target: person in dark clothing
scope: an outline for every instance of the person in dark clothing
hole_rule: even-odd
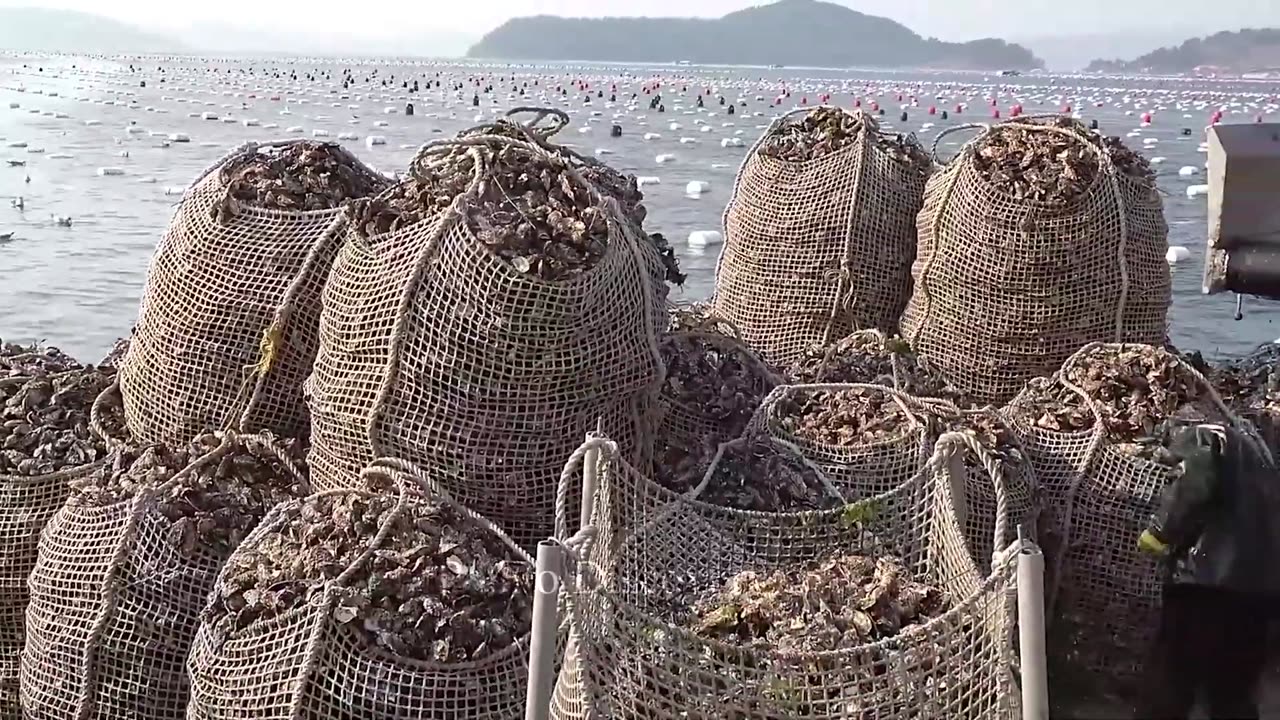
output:
[[[1280,551],[1273,522],[1280,510],[1275,487],[1278,481],[1271,459],[1255,440],[1233,428],[1201,424],[1176,430],[1169,449],[1181,462],[1182,474],[1165,490],[1156,513],[1138,541],[1142,549],[1162,558],[1164,585],[1161,621],[1145,670],[1146,676],[1135,715],[1140,720],[1179,720],[1188,718],[1199,697],[1203,699],[1212,720],[1255,720],[1259,718],[1257,694],[1268,655],[1268,631],[1280,589],[1280,566],[1274,553]]]

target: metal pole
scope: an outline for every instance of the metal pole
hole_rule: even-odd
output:
[[[1044,556],[1038,547],[1030,543],[1024,543],[1018,555],[1017,571],[1018,613],[1023,720],[1049,720],[1049,698],[1048,694],[1044,596]]]
[[[564,556],[560,545],[550,541],[541,541],[537,548],[534,597],[530,643],[528,690],[524,720],[549,720],[554,680],[555,649],[558,626],[558,598],[563,575]]]

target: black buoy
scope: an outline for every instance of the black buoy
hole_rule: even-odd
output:
[[[942,111],[941,112],[941,119],[943,120],[947,120],[949,116],[948,111],[944,110]]]
[[[1099,127],[1098,121],[1096,119],[1092,119],[1090,122],[1090,126],[1089,126],[1091,130],[1097,130]]]
[[[407,116],[413,116],[415,111],[414,103],[406,103],[404,114]]]
[[[478,94],[477,95],[473,95],[473,98],[472,103],[473,107],[478,107],[480,104],[480,100]]]
[[[144,80],[143,79],[140,83],[140,87],[145,88],[146,86],[146,81]]]
[[[880,116],[884,116],[886,114],[884,108],[879,108],[878,113]]]
[[[1183,128],[1181,131],[1181,135],[1186,136],[1188,136],[1192,135],[1192,129],[1190,128]]]
[[[904,122],[908,121],[908,113],[904,110],[900,115],[900,121]]]
[[[603,98],[603,92],[599,90],[598,89],[596,97],[599,98]]]
[[[721,96],[720,96],[718,101],[720,106],[724,106],[726,103],[725,97]]]
[[[623,129],[621,125],[613,124],[610,131],[610,136],[616,138],[621,137],[623,133]]]
[[[731,105],[729,105],[726,111],[728,115],[734,115],[735,113],[735,106]]]
[[[704,103],[703,98],[700,94],[697,98],[696,102],[696,106],[700,108],[704,107]]]
[[[661,113],[665,113],[665,104],[659,104],[658,108],[658,112]]]
[[[609,100],[609,102],[616,102],[616,94],[611,94]]]

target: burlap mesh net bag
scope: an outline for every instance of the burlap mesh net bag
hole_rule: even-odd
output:
[[[407,460],[433,474],[457,501],[493,520],[526,548],[550,535],[556,481],[565,458],[600,421],[631,452],[651,444],[651,398],[663,376],[655,338],[666,320],[657,257],[622,217],[613,197],[602,197],[571,165],[536,142],[480,133],[426,145],[415,162],[416,172],[450,152],[465,152],[474,160],[472,181],[444,212],[399,229],[362,239],[353,231],[339,255],[324,294],[320,349],[308,389],[313,425],[311,462],[316,489],[335,489],[352,480],[376,454]],[[479,240],[470,228],[466,205],[483,191],[491,152],[518,154],[532,168],[556,167],[577,192],[586,192],[608,221],[609,239],[600,261],[577,276],[551,282],[518,270]]]
[[[1253,427],[1233,416],[1203,375],[1172,354],[1153,346],[1092,343],[1077,351],[1053,377],[1035,380],[1002,411],[1019,435],[1042,489],[1047,507],[1039,532],[1046,559],[1046,603],[1050,624],[1049,649],[1053,694],[1064,697],[1098,693],[1114,697],[1127,695],[1141,670],[1158,623],[1161,583],[1157,560],[1139,551],[1138,538],[1157,506],[1163,491],[1176,475],[1175,459],[1162,455],[1163,442],[1119,442],[1112,430],[1124,418],[1104,409],[1103,399],[1093,395],[1080,378],[1091,358],[1107,357],[1111,353],[1137,352],[1164,359],[1159,382],[1178,383],[1186,396],[1195,396],[1194,409],[1211,422],[1228,422],[1255,438]],[[1046,389],[1072,401],[1076,418],[1068,423],[1044,401]],[[1137,382],[1148,388],[1160,383],[1141,379]],[[1162,421],[1153,432],[1161,433],[1166,424]]]
[[[983,451],[961,435],[947,435],[927,467],[914,478],[881,495],[830,511],[775,514],[733,511],[663,491],[613,454],[606,442],[594,441],[603,456],[589,542],[566,583],[571,637],[553,699],[552,718],[778,718],[1019,718],[1013,690],[1011,527],[1002,511],[984,519],[1000,555],[990,576],[980,573],[955,516],[947,453]],[[715,587],[745,570],[764,572],[800,567],[847,552],[900,559],[909,575],[949,595],[949,609],[896,635],[861,644],[820,651],[778,650],[701,636],[673,608],[683,605],[691,590]],[[1000,511],[1005,510],[998,467],[984,461],[992,470]]]
[[[200,175],[183,198],[152,258],[131,346],[120,368],[126,416],[131,431],[140,442],[183,443],[202,432],[230,427],[249,432],[267,429],[283,436],[305,436],[308,421],[301,390],[316,353],[321,290],[343,237],[347,214],[342,206],[319,210],[276,210],[239,203],[231,197],[228,170],[263,150],[286,152],[309,141],[289,141],[264,145],[250,143],[237,149]],[[334,156],[345,159],[360,182],[377,188],[387,181],[337,145],[327,147]]]
[[[785,130],[795,113],[820,112],[846,114],[835,108],[793,111],[774,121],[746,155],[724,214],[725,241],[718,261],[714,308],[741,329],[744,340],[774,365],[785,365],[813,343],[825,343],[862,328],[895,329],[910,290],[909,266],[915,255],[916,216],[921,208],[928,162],[908,162],[884,150],[877,121],[860,111],[851,116],[858,127],[856,140],[830,154],[799,162],[762,155],[761,150],[775,135]],[[923,156],[913,138],[902,145]]]
[[[523,716],[528,678],[529,630],[479,660],[448,662],[416,659],[395,653],[373,638],[378,624],[353,622],[344,613],[343,591],[358,582],[370,592],[374,590],[382,552],[397,552],[389,546],[402,530],[394,528],[398,518],[411,512],[411,505],[439,501],[502,547],[532,576],[533,560],[491,523],[448,500],[422,471],[398,460],[379,460],[361,475],[378,489],[333,489],[307,498],[302,504],[360,498],[367,502],[391,501],[394,509],[380,515],[368,532],[365,549],[335,577],[308,589],[296,601],[242,625],[220,630],[215,602],[241,588],[229,574],[237,565],[235,557],[225,568],[199,631],[188,664],[193,690],[187,720],[425,720],[429,718],[466,718],[470,720],[510,720]],[[295,508],[285,505],[274,511],[242,545],[238,555],[253,551],[279,533],[290,532],[288,517]],[[403,575],[395,581],[383,574],[379,582],[406,582]]]
[[[106,504],[71,497],[52,518],[39,540],[39,554],[30,578],[31,600],[26,612],[27,636],[21,660],[22,709],[26,720],[77,720],[131,718],[138,720],[178,720],[184,717],[189,697],[185,663],[206,597],[235,536],[212,540],[205,522],[219,523],[220,509],[199,519],[172,520],[160,498],[194,472],[223,472],[225,463],[243,462],[249,447],[256,457],[269,458],[283,471],[282,483],[306,484],[301,470],[269,437],[226,432],[218,443],[169,480],[159,485],[140,485],[128,498]],[[117,449],[109,461],[83,480],[101,489],[114,471],[127,470],[129,465],[112,468],[119,457],[143,463],[158,447]]]
[[[73,482],[96,471],[101,466],[112,438],[108,430],[122,425],[112,371],[78,367],[30,374],[8,375],[22,359],[16,356],[0,357],[0,423],[19,415],[25,426],[0,428],[2,451],[31,455],[29,468],[19,462],[14,473],[0,470],[0,719],[22,720],[19,692],[20,658],[25,640],[25,616],[29,600],[28,579],[36,563],[39,534],[63,504]],[[57,442],[40,444],[29,453],[13,449],[27,436],[36,436],[51,426],[65,431],[61,435],[83,441],[77,446]],[[50,412],[57,413],[57,420],[41,421]],[[98,412],[105,418],[94,421]],[[108,408],[111,422],[105,422]]]
[[[964,146],[958,156],[930,178],[918,223],[918,250],[912,270],[915,287],[902,318],[902,336],[962,393],[983,402],[1006,403],[1034,376],[1051,373],[1074,351],[1091,341],[1164,342],[1171,285],[1167,261],[1167,228],[1155,182],[1117,169],[1111,145],[1101,146],[1083,126],[1060,127],[1046,123],[1018,120],[992,126]],[[1007,176],[994,183],[980,172],[981,155],[1005,134],[1035,142],[1063,142],[1094,175],[1092,183],[1073,196],[1019,199],[1006,190]]]

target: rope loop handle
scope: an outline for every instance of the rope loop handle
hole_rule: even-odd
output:
[[[570,124],[571,120],[568,114],[559,108],[528,106],[521,106],[510,109],[504,114],[504,118],[513,118],[517,115],[524,114],[532,114],[536,115],[532,120],[520,124],[526,129],[540,138],[545,140],[557,134]],[[547,128],[539,128],[539,124],[550,116],[555,122]]]

